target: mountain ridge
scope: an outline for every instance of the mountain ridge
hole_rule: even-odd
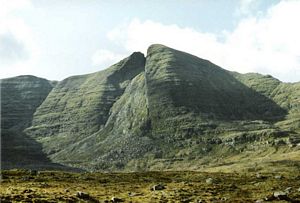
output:
[[[31,125],[21,130],[29,137],[41,144],[43,152],[55,163],[87,170],[122,170],[160,170],[197,169],[209,166],[215,162],[219,166],[236,156],[240,157],[243,163],[245,154],[250,153],[254,158],[258,158],[260,153],[266,153],[278,148],[284,150],[288,153],[299,153],[300,131],[299,101],[300,95],[300,83],[283,83],[271,76],[252,73],[242,74],[225,70],[204,59],[161,45],[156,44],[149,46],[146,58],[142,53],[136,52],[125,59],[105,70],[89,74],[69,77],[57,83],[34,112]],[[245,163],[242,167],[247,168],[249,163]],[[282,154],[275,152],[276,157]],[[258,149],[255,153],[254,147]]]

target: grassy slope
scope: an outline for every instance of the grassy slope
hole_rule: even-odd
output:
[[[45,79],[39,78],[33,76],[25,75],[11,78],[3,79],[1,81],[1,123],[2,129],[11,130],[21,130],[31,125],[32,118],[34,113],[36,109],[44,100],[52,89],[53,88],[49,81]]]
[[[37,142],[22,132],[25,128],[30,126],[33,115],[36,109],[44,100],[53,87],[52,86],[49,81],[44,79],[26,75],[27,76],[20,76],[1,80],[1,154],[2,158],[1,160],[2,168],[13,168],[17,167],[28,168],[59,168],[59,165],[52,164],[45,154],[43,153],[41,144]]]
[[[136,157],[141,157],[148,149],[152,145],[150,139],[144,134],[147,127],[147,109],[145,105],[145,92],[144,74],[141,73],[131,81],[125,90],[123,95],[115,102],[111,109],[109,118],[104,128],[79,142],[67,147],[53,156],[54,160],[63,161],[71,164],[75,164],[74,166],[82,167],[83,166],[89,168],[107,170],[113,167],[116,169],[122,169],[129,160]],[[77,166],[76,161],[82,161]]]
[[[269,76],[254,74],[239,75],[241,78],[216,66],[209,62],[185,53],[177,51],[161,45],[156,45],[149,48],[146,63],[146,72],[147,94],[149,106],[149,119],[151,123],[151,136],[155,138],[159,151],[152,151],[153,156],[130,162],[130,166],[140,165],[149,170],[157,170],[168,169],[172,170],[189,169],[202,170],[203,167],[215,167],[219,165],[227,165],[241,163],[239,169],[247,170],[253,166],[247,157],[262,158],[269,153],[273,153],[277,155],[265,157],[265,163],[276,159],[282,153],[298,153],[297,148],[286,147],[290,136],[298,136],[297,132],[277,127],[276,122],[290,116],[290,110],[281,105],[270,96],[277,87],[281,85],[279,81]],[[286,92],[286,94],[296,95],[296,92]],[[299,160],[295,158],[296,168]],[[281,141],[286,144],[278,146]],[[262,160],[261,166],[265,165]],[[278,161],[283,159],[282,155]],[[286,150],[277,150],[282,148]]]
[[[43,148],[54,161],[72,166],[93,170],[188,170],[192,169],[201,170],[208,167],[212,170],[259,170],[271,168],[274,161],[291,170],[297,170],[299,161],[299,119],[299,83],[289,84],[282,83],[276,79],[258,74],[241,74],[229,72],[207,61],[186,53],[182,52],[160,45],[154,45],[149,48],[145,68],[143,55],[137,53],[104,71],[88,75],[71,77],[59,83],[35,113],[32,126],[27,129],[26,133],[43,144]],[[289,163],[283,162],[290,159]]]
[[[81,162],[88,162],[95,154],[95,142],[88,142],[88,137],[102,130],[107,124],[112,108],[115,103],[123,94],[132,79],[143,71],[145,59],[142,53],[133,53],[132,55],[107,69],[106,70],[91,74],[71,77],[59,82],[43,103],[37,110],[34,116],[32,127],[26,129],[26,133],[43,144],[45,150],[55,161],[64,162],[71,159]],[[85,141],[83,148],[79,147],[79,144]]]

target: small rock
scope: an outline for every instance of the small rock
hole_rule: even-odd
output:
[[[261,203],[265,201],[261,199],[260,199],[258,200],[256,200],[255,203]]]
[[[273,196],[276,198],[281,199],[283,197],[287,197],[287,193],[282,191],[277,191],[273,193]]]
[[[291,192],[292,188],[293,187],[287,187],[285,190],[286,193],[289,194]]]
[[[277,175],[273,178],[278,179],[282,179],[284,177],[281,175]]]
[[[123,202],[125,201],[120,198],[114,197],[112,197],[111,202],[117,203],[119,202]]]
[[[264,198],[265,201],[271,201],[276,200],[276,199],[273,194],[272,195],[268,195],[270,196]]]
[[[275,192],[271,195],[265,198],[265,201],[282,200],[291,201],[291,200],[288,196],[286,192],[282,191],[277,191]]]
[[[266,176],[261,175],[263,174],[258,173],[257,172],[256,177],[259,179],[266,179],[268,177]]]
[[[70,191],[67,189],[65,189],[64,192],[67,193]]]
[[[209,184],[213,184],[214,182],[215,181],[211,178],[207,178],[209,179],[206,179],[206,183]]]
[[[76,195],[78,198],[83,199],[89,199],[90,197],[91,196],[87,193],[83,193],[85,192],[78,191]]]
[[[134,193],[130,192],[129,191],[128,196],[132,197],[137,196],[142,196],[144,194],[142,193]]]
[[[30,193],[34,191],[30,189],[25,189],[25,191],[24,189],[22,193]]]
[[[297,191],[300,192],[300,186]]]
[[[151,187],[152,192],[153,191],[160,190],[164,190],[165,188],[165,186],[161,184],[157,184],[159,185],[155,185]]]

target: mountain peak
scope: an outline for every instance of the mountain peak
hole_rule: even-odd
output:
[[[221,156],[228,158],[243,149],[247,153],[256,148],[268,149],[277,143],[273,140],[284,137],[285,141],[291,133],[300,132],[299,125],[299,85],[284,84],[268,76],[262,76],[254,74],[238,74],[227,71],[208,61],[187,53],[159,44],[153,44],[148,49],[147,58],[141,52],[135,52],[126,58],[106,69],[98,72],[69,78],[60,82],[53,88],[48,84],[48,92],[44,91],[45,86],[22,82],[18,85],[7,83],[1,86],[3,90],[2,115],[3,120],[10,125],[4,125],[25,136],[40,143],[43,150],[52,161],[65,165],[94,170],[120,170],[124,169],[133,170],[154,170],[164,166],[164,160],[184,168],[184,162],[193,167],[193,163],[201,163],[204,156],[212,160]],[[11,155],[8,159],[18,152],[13,149],[26,146],[25,142],[15,143],[15,148],[11,147]],[[25,112],[24,125],[17,128],[20,122],[15,115],[20,118]],[[8,144],[14,136],[6,136],[4,140]],[[37,104],[28,110],[32,103]]]
[[[129,56],[132,57],[143,57],[144,58],[145,57],[143,53],[139,52],[134,52]]]
[[[151,54],[153,52],[162,51],[164,49],[173,49],[171,48],[161,44],[153,44],[149,46],[147,50],[147,55]]]

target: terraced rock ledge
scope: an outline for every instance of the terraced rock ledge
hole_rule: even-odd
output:
[[[300,83],[284,83],[271,76],[254,73],[242,74],[225,70],[209,61],[159,44],[149,46],[146,58],[142,53],[136,52],[105,70],[85,75],[73,76],[58,82],[54,82],[32,76],[23,76],[1,80],[1,103],[2,113],[1,117],[2,155],[2,167],[6,169],[17,168],[45,168],[68,167],[91,171],[138,171],[171,170],[255,171],[266,171],[274,167],[281,170],[300,171]]]

